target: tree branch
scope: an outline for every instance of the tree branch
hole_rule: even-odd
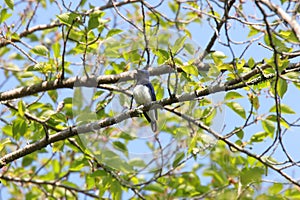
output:
[[[291,17],[291,16],[286,13],[281,7],[275,4],[274,4],[268,0],[260,0],[260,2],[261,2],[283,19],[285,22],[289,24],[299,41],[300,43],[300,27],[299,23],[297,23],[296,19]]]
[[[29,86],[25,86],[0,93],[0,101],[10,100],[23,97],[41,92],[63,88],[69,88],[71,89],[75,87],[101,87],[100,84],[110,84],[114,83],[127,81],[134,80],[134,76],[137,71],[129,71],[114,75],[102,75],[97,77],[93,76],[85,77],[73,77],[65,79],[61,81],[57,79],[53,81],[44,81],[40,83]],[[231,86],[250,79],[252,77],[260,73],[260,71],[258,68],[254,68],[254,69],[244,75],[232,80],[225,83],[226,86]],[[161,75],[173,72],[173,69],[167,65],[163,65],[155,68],[149,68],[149,71],[152,76],[156,75]],[[291,63],[288,68],[288,70],[285,70],[284,73],[289,73],[289,71],[295,71],[299,70],[300,61],[299,63]],[[198,70],[200,71],[209,69],[210,66],[207,62],[206,64],[200,63],[198,66]],[[271,66],[264,64],[259,67],[263,70]],[[176,67],[178,72],[182,72],[183,71],[180,67]]]
[[[270,76],[259,79],[255,79],[249,82],[244,82],[244,81],[237,85],[233,84],[234,85],[229,84],[217,85],[206,88],[202,90],[198,90],[190,93],[185,93],[181,95],[167,98],[133,109],[129,110],[111,118],[108,118],[76,127],[70,127],[61,131],[57,132],[56,134],[50,135],[48,139],[45,138],[31,144],[29,144],[22,148],[8,154],[4,156],[0,159],[0,168],[11,162],[31,153],[38,150],[43,148],[52,143],[72,137],[79,134],[96,131],[102,128],[110,126],[118,123],[130,118],[139,116],[140,111],[148,111],[155,108],[159,105],[163,107],[166,105],[171,105],[171,104],[185,101],[189,101],[205,96],[219,92],[233,90],[256,84],[264,80],[268,80],[273,79],[276,75]],[[300,71],[300,63],[294,66],[297,71]],[[122,77],[128,79],[134,72],[125,72],[124,74],[129,73],[128,77]],[[120,80],[121,75],[116,75]],[[114,77],[112,74],[108,77]],[[286,73],[285,69],[282,73]],[[113,78],[110,80],[114,80]],[[58,82],[56,79],[56,83]]]
[[[54,187],[58,187],[63,188],[70,191],[73,191],[84,194],[84,195],[98,199],[99,197],[99,196],[89,193],[88,191],[77,188],[62,184],[60,182],[54,181],[37,180],[33,180],[29,178],[23,178],[23,179],[15,177],[0,175],[0,179],[7,180],[5,181],[10,181],[22,183],[26,183],[40,185],[50,185]]]

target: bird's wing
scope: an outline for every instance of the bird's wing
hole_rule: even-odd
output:
[[[148,88],[150,90],[151,98],[152,101],[156,101],[156,97],[154,89],[151,83],[146,83],[148,84],[145,84]],[[157,121],[158,118],[157,109],[154,109],[154,114]]]
[[[147,86],[150,91],[151,96],[151,100],[154,101],[156,101],[156,97],[154,89],[151,83],[148,83],[144,85]]]

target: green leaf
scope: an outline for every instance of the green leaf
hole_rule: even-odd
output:
[[[285,104],[280,104],[281,112],[283,114],[296,114],[296,112],[291,108],[287,105]],[[276,105],[274,105],[270,110],[270,112],[276,112]]]
[[[249,32],[247,38],[248,36],[248,38],[253,36],[259,33],[260,33],[260,31],[256,29],[251,26],[249,26],[250,31]]]
[[[145,161],[139,158],[134,158],[130,160],[129,163],[132,167],[133,166],[144,168],[146,166]]]
[[[55,57],[57,58],[61,57],[60,53],[60,49],[61,47],[60,43],[57,42],[53,44],[52,47],[53,52]]]
[[[91,17],[88,22],[88,30],[93,30],[91,29],[98,28],[100,25],[99,18],[97,17]]]
[[[173,47],[172,48],[172,53],[175,54],[182,48],[183,48],[185,40],[186,40],[187,36],[185,36],[178,38],[175,42]]]
[[[58,91],[54,90],[50,90],[47,92],[52,101],[56,103],[57,101],[58,95]]]
[[[240,139],[243,139],[244,135],[244,131],[242,129],[238,128],[237,127],[238,131],[237,130],[236,134]]]
[[[236,65],[236,67],[238,70],[243,68],[244,67],[246,62],[245,59],[240,59],[242,60],[235,59],[237,60]]]
[[[224,99],[226,100],[230,100],[234,99],[243,98],[243,96],[237,92],[233,91],[229,91],[231,92],[227,92]]]
[[[211,176],[216,184],[219,185],[221,185],[225,183],[225,181],[222,176],[222,174],[221,174],[217,171],[216,170],[208,169],[209,170],[205,170],[203,174],[205,176]]]
[[[280,183],[274,183],[271,187],[270,186],[268,190],[270,194],[274,194],[274,195],[278,194],[282,191],[283,187],[284,186]]]
[[[278,83],[277,88],[278,94],[282,99],[284,95],[286,93],[288,85],[287,87],[287,81],[281,78],[278,80]]]
[[[184,48],[189,54],[194,56],[195,52],[195,49],[193,45],[189,43],[186,43],[184,46]]]
[[[248,93],[248,97],[251,103],[256,110],[259,110],[257,109],[261,106],[260,105],[259,101],[258,96],[252,93]]]
[[[192,64],[188,65],[181,66],[181,69],[188,74],[189,74],[193,75],[198,76],[199,74],[198,70],[196,66]]]
[[[55,142],[52,146],[53,153],[54,152],[62,152],[64,147],[65,142],[63,141],[57,141],[59,142]]]
[[[14,33],[11,35],[11,39],[16,40],[20,40],[20,35],[19,37],[18,33]]]
[[[118,150],[122,151],[123,152],[127,152],[127,149],[126,144],[125,146],[122,142],[118,141],[114,141],[113,144],[114,147]]]
[[[71,165],[69,169],[71,171],[80,171],[82,168],[86,166],[86,164],[85,160],[79,159],[75,160],[74,160]]]
[[[255,59],[254,61],[253,57],[250,57],[249,61],[248,59],[248,64],[249,68],[253,68],[255,65]]]
[[[60,15],[57,15],[57,16],[61,22],[67,25],[72,26],[70,25],[74,24],[74,19],[75,21],[78,16],[79,18],[79,15],[74,13],[64,13]]]
[[[4,140],[0,140],[0,153],[2,151],[7,144],[11,143],[11,139],[7,137],[7,138],[2,139]]]
[[[269,115],[266,119],[271,121],[277,123],[277,115]],[[282,118],[280,118],[280,124],[286,128],[289,129],[290,127],[288,123],[287,125],[287,122]]]
[[[25,167],[26,167],[32,164],[32,161],[33,163],[35,159],[34,158],[31,154],[27,156],[25,156],[22,160],[22,166]]]
[[[246,113],[242,106],[238,103],[236,102],[229,102],[225,104],[230,108],[236,113],[240,116],[245,119],[246,117]]]
[[[185,155],[184,152],[181,152],[177,153],[174,160],[172,165],[173,167],[177,167],[178,165],[183,159]]]
[[[14,0],[4,0],[7,6],[12,10],[14,9]]]
[[[161,49],[159,49],[156,51],[153,52],[158,56],[157,63],[160,65],[166,62],[170,57],[169,53],[168,52],[168,51]]]
[[[27,129],[27,125],[26,121],[21,118],[17,118],[13,123],[12,132],[13,130],[13,137],[16,139],[18,139],[26,133]]]
[[[216,51],[212,53],[212,57],[219,58],[219,59],[223,59],[227,57],[223,52],[219,51]]]
[[[253,134],[250,140],[250,143],[257,142],[262,142],[268,135],[268,133],[266,132],[257,132],[259,133],[255,133],[254,136]]]
[[[0,15],[0,24],[4,22],[10,17],[12,16],[12,14],[7,12],[7,8],[6,10],[5,8],[1,10]]]
[[[143,188],[144,190],[151,191],[159,193],[163,193],[165,190],[165,189],[162,185],[154,183],[155,184],[152,184],[148,185]]]
[[[262,120],[262,123],[261,121],[263,129],[268,133],[273,136],[275,129],[274,123],[272,121],[268,120]]]
[[[49,53],[48,49],[44,46],[42,45],[38,45],[31,49],[31,50],[34,54],[42,56],[47,56]]]
[[[243,168],[240,174],[240,177],[242,185],[246,186],[250,183],[255,182],[257,182],[261,180],[263,173],[264,175],[264,170],[263,168],[255,167],[254,168],[246,169],[248,168]]]
[[[109,30],[109,31],[106,36],[106,38],[108,38],[120,33],[124,31],[120,29],[113,29]]]
[[[123,191],[119,182],[115,180],[116,181],[112,182],[110,190],[112,195],[112,199],[117,199],[115,200],[122,199],[121,196],[122,198],[122,191]]]
[[[21,100],[18,102],[18,112],[21,117],[22,117],[24,116],[25,108],[26,110],[24,102]]]

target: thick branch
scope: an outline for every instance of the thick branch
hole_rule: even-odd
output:
[[[76,127],[71,127],[56,133],[57,134],[50,135],[48,139],[45,138],[36,142],[32,144],[27,145],[23,148],[17,150],[4,156],[0,160],[0,168],[11,162],[31,153],[38,150],[43,148],[52,143],[72,137],[78,134],[81,134],[89,132],[93,132],[105,127],[107,127],[116,124],[132,117],[137,117],[140,113],[139,109],[143,111],[147,111],[150,109],[154,109],[158,103],[162,107],[169,105],[179,102],[188,101],[194,100],[198,98],[219,92],[233,90],[245,87],[251,85],[256,84],[261,81],[261,79],[257,82],[253,81],[246,83],[244,81],[238,85],[230,85],[226,84],[222,86],[217,85],[201,90],[189,93],[181,94],[183,95],[162,99],[162,100],[145,105],[138,109],[136,108],[122,113],[114,117],[105,119],[80,126]],[[265,80],[274,78],[274,76],[268,76]],[[297,69],[298,71],[300,67],[300,63],[295,67],[299,67]]]
[[[10,100],[27,96],[35,94],[46,91],[53,90],[61,88],[69,88],[71,89],[75,87],[97,87],[103,84],[110,84],[114,83],[127,81],[134,80],[134,76],[137,71],[130,71],[114,75],[104,75],[96,77],[90,76],[89,78],[85,77],[73,77],[65,79],[61,81],[57,79],[53,81],[46,81],[30,86],[26,86],[0,93],[0,101]],[[252,77],[260,73],[260,70],[257,68],[255,68],[246,74],[228,82],[224,84],[229,86],[248,80]],[[173,69],[167,65],[165,65],[158,67],[149,69],[151,75],[160,75],[169,73],[174,71]],[[200,71],[209,69],[209,64],[198,64],[198,70]],[[300,63],[292,63],[287,69],[298,69],[300,64]],[[260,66],[261,70],[271,66],[265,64]],[[177,67],[178,72],[182,72],[181,68]]]

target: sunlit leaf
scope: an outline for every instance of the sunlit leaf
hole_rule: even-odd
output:
[[[175,42],[173,47],[172,48],[172,53],[175,54],[176,54],[182,47],[183,49],[184,43],[187,37],[185,36],[181,37],[179,37]]]
[[[278,90],[277,90],[280,97],[283,98],[283,97],[287,90],[287,86],[288,88],[287,84],[286,80],[285,80],[281,78],[278,80],[278,88],[277,86]]]
[[[251,69],[252,68],[255,66],[255,61],[252,56],[248,61],[248,65]]]
[[[265,141],[264,140],[269,134],[266,132],[259,132],[254,134],[253,134],[250,140],[250,143],[259,142]]]
[[[75,22],[77,17],[79,17],[79,15],[72,12],[73,13],[64,13],[60,15],[57,15],[57,16],[61,22],[67,25],[71,26]]]
[[[243,96],[237,92],[233,91],[228,91],[230,92],[227,92],[224,99],[226,100],[230,100],[234,99],[243,98]]]
[[[296,112],[291,108],[287,105],[285,104],[280,104],[280,112],[283,114],[296,114]],[[269,111],[270,112],[276,112],[276,105],[274,105],[274,107],[273,105]]]
[[[21,99],[18,103],[18,111],[20,116],[23,117],[25,112],[25,110],[26,108],[24,103]]]
[[[14,0],[4,0],[7,6],[12,10],[14,9]]]
[[[5,9],[1,9],[0,14],[0,24],[4,22],[13,15],[10,13],[8,13],[7,9],[3,8]]]
[[[196,66],[192,64],[191,65],[187,65],[181,66],[181,69],[188,74],[189,74],[193,75],[198,76],[199,72],[198,74],[198,70]]]
[[[235,102],[227,102],[226,105],[230,108],[236,113],[240,116],[245,119],[246,117],[246,113],[244,109],[239,103]]]
[[[262,179],[262,175],[264,175],[264,170],[263,168],[255,167],[254,168],[246,169],[248,168],[243,168],[240,175],[241,183],[246,186],[248,184],[252,182],[256,182],[261,180]]]
[[[164,187],[162,185],[153,183],[154,184],[150,184],[144,187],[144,189],[148,191],[152,191],[160,193],[163,193],[164,191]]]
[[[53,44],[52,47],[53,52],[55,57],[58,58],[61,56],[60,51],[61,46],[60,43],[57,42]]]
[[[38,45],[31,49],[31,51],[35,54],[41,56],[47,56],[49,53],[48,49],[44,46],[42,45]]]
[[[275,126],[273,122],[269,120],[263,120],[261,121],[263,129],[272,136],[273,136],[275,130]]]
[[[124,31],[120,29],[112,29],[110,30],[109,31],[106,36],[106,38],[108,38],[118,34]]]

